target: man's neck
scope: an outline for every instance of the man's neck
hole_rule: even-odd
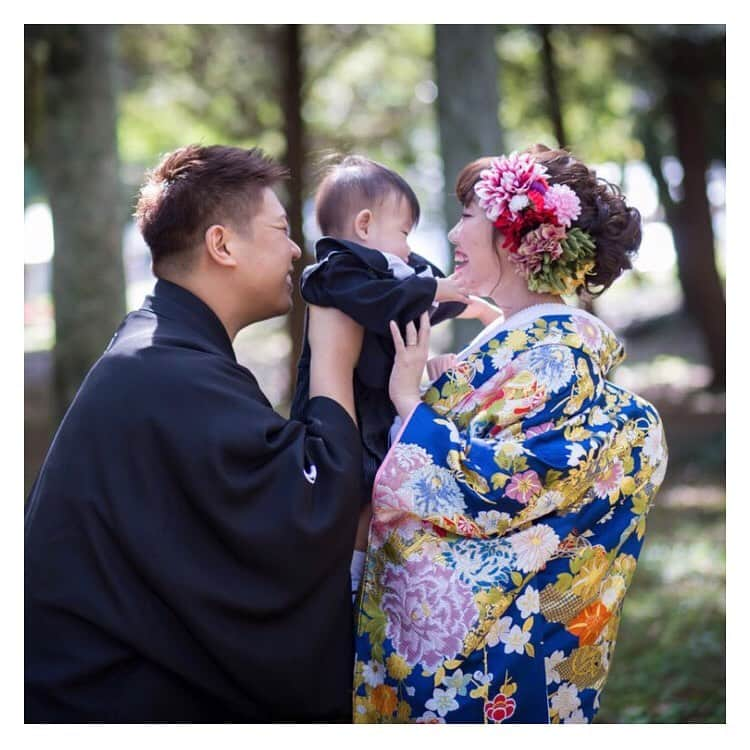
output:
[[[246,324],[236,321],[222,302],[222,295],[213,294],[210,284],[200,282],[192,275],[177,276],[171,275],[161,275],[160,277],[192,293],[211,309],[220,321],[227,332],[229,339],[233,342],[237,334]]]

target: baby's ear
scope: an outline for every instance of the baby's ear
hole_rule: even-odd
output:
[[[364,240],[368,238],[371,223],[373,216],[372,212],[368,209],[362,209],[356,216],[354,222],[354,227],[355,233],[359,239]]]

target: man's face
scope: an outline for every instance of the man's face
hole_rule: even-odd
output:
[[[407,238],[412,228],[413,219],[408,201],[401,195],[394,192],[390,194],[378,205],[372,211],[372,219],[369,227],[368,238],[363,244],[368,247],[392,254],[406,260],[410,252]]]
[[[247,302],[251,323],[287,313],[291,309],[293,288],[292,281],[293,263],[301,257],[300,248],[288,237],[289,225],[285,209],[272,189],[266,188],[263,192],[260,207],[243,231],[235,232],[233,239],[238,258],[242,292],[247,294]]]

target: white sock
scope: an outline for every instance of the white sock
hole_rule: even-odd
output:
[[[354,549],[350,566],[352,600],[354,600],[361,581],[365,562],[365,551],[355,550]]]

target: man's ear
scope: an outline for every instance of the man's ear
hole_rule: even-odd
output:
[[[207,228],[204,235],[204,245],[210,259],[222,266],[229,267],[235,267],[238,261],[226,244],[230,238],[230,231],[223,225],[214,224]]]
[[[372,212],[368,209],[363,209],[355,216],[354,225],[355,233],[360,240],[367,240],[373,216]]]

